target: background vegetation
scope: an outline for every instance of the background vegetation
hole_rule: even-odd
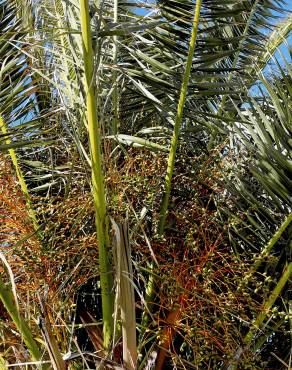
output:
[[[288,45],[292,19],[283,0],[166,0],[156,1],[0,0],[0,127],[0,258],[0,368],[83,369],[286,369],[291,367],[292,312],[291,293],[292,204],[291,69]]]

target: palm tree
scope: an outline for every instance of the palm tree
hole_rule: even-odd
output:
[[[118,355],[111,356],[111,347],[118,353],[122,335],[124,364],[128,368],[136,368],[135,334],[139,330],[139,369],[150,365],[152,352],[157,352],[156,369],[165,367],[174,337],[181,342],[182,356],[174,356],[173,362],[181,361],[187,366],[223,368],[264,361],[267,349],[265,343],[274,344],[276,358],[289,362],[289,353],[277,349],[281,337],[286,339],[288,298],[283,289],[291,271],[287,265],[290,239],[291,185],[290,105],[287,95],[291,89],[289,66],[279,66],[279,76],[264,78],[266,65],[291,29],[291,16],[275,25],[272,21],[276,13],[283,12],[283,1],[197,1],[195,14],[193,1],[160,1],[143,4],[144,14],[140,16],[136,3],[60,0],[24,4],[15,0],[2,0],[2,32],[1,100],[0,105],[2,135],[0,149],[9,151],[39,245],[35,252],[41,266],[34,264],[33,271],[45,270],[44,280],[37,289],[47,289],[47,300],[41,313],[45,320],[45,333],[49,330],[50,319],[59,325],[54,332],[43,336],[54,368],[65,366],[59,352],[70,352],[75,325],[69,326],[75,313],[85,326],[100,360],[116,367]],[[79,309],[82,284],[92,278],[101,297],[102,313],[98,313],[100,302]],[[24,261],[24,271],[32,269],[30,260],[16,246],[13,253]],[[70,362],[79,355],[79,364],[93,360],[80,356],[78,342],[73,344],[77,353],[63,358]],[[89,327],[93,311],[103,326],[103,336],[97,326]],[[259,81],[261,94],[251,94],[249,89]],[[241,273],[248,273],[247,280],[236,289]],[[167,178],[163,179],[171,138],[172,142],[168,162]],[[203,325],[189,313],[196,308]],[[13,297],[6,299],[1,295],[6,308],[13,303]],[[272,307],[277,308],[281,315],[269,314]],[[99,257],[95,256],[97,231]],[[182,257],[180,244],[189,256]],[[254,253],[260,258],[254,268]],[[253,323],[249,330],[244,324],[247,321]],[[231,154],[220,157],[228,148]],[[191,271],[196,266],[198,278]],[[205,268],[206,255],[210,266]],[[229,138],[234,144],[229,149]],[[199,346],[204,351],[198,355]],[[214,334],[222,341],[215,341]]]

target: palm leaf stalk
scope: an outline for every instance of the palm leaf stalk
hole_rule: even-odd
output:
[[[265,327],[265,333],[263,333],[265,335],[261,335],[262,333],[260,333],[259,338],[256,342],[256,339],[255,342],[253,346],[253,353],[255,353],[263,349],[263,347],[269,338],[270,337],[276,332],[279,331],[281,331],[281,328],[285,322],[285,318],[281,318],[276,324],[270,324],[269,322],[269,327]]]
[[[113,332],[113,281],[111,271],[109,265],[108,246],[109,242],[108,227],[108,223],[106,209],[104,178],[102,168],[101,142],[100,137],[100,127],[97,115],[97,108],[95,92],[94,75],[94,56],[92,44],[90,23],[89,6],[88,0],[80,0],[80,8],[81,26],[83,45],[83,54],[85,74],[85,83],[88,127],[91,155],[92,177],[92,188],[95,212],[96,226],[97,234],[99,245],[99,259],[100,279],[102,302],[103,326],[104,344],[105,348],[109,348]]]
[[[73,122],[75,117],[82,117],[81,119],[85,126],[86,126],[84,114],[81,107],[85,105],[85,99],[80,88],[80,81],[82,80],[77,72],[76,67],[78,61],[77,59],[82,51],[82,44],[79,45],[79,33],[77,37],[73,38],[73,33],[69,34],[62,32],[58,32],[58,36],[55,40],[56,44],[60,43],[60,51],[58,55],[59,62],[61,62],[62,68],[59,73],[60,79],[62,81],[64,94],[66,97],[67,103],[69,106],[66,110],[66,114],[69,120]],[[52,27],[57,29],[62,30],[65,22],[68,28],[74,28],[76,24],[76,20],[72,14],[72,9],[62,0],[54,0],[54,12],[56,20],[56,26]],[[73,138],[82,157],[90,164],[90,160],[82,143],[80,137],[80,133],[81,127],[74,127],[74,131]],[[66,13],[72,15],[66,17]],[[66,6],[66,11],[64,10],[64,6]]]
[[[201,0],[196,0],[195,14],[194,14],[192,30],[184,76],[179,99],[171,144],[164,186],[164,193],[160,210],[158,229],[158,237],[162,237],[164,233],[165,224],[168,208],[171,189],[171,184],[174,168],[175,159],[178,143],[180,130],[183,118],[184,107],[186,99],[188,87],[191,71],[194,53],[198,30],[199,24],[200,11],[202,2]],[[149,279],[147,284],[145,297],[146,307],[142,319],[142,327],[140,337],[142,336],[149,320],[149,315],[148,313],[152,311],[152,307],[151,303],[153,300],[155,283],[154,273],[153,275],[154,264],[152,263],[150,267],[149,275]]]
[[[8,368],[7,362],[6,362],[4,358],[0,355],[0,368],[4,370],[7,370]]]
[[[269,255],[272,250],[274,246],[285,231],[288,227],[292,221],[292,211],[286,218],[275,233],[274,234],[265,247],[262,251],[258,259],[254,264],[253,269],[253,271],[256,271],[262,262],[265,257],[269,256]]]
[[[285,266],[285,267],[281,277],[276,286],[268,298],[263,305],[260,313],[254,321],[250,329],[242,341],[247,349],[250,346],[256,333],[260,328],[262,324],[266,318],[270,310],[281,293],[281,292],[286,284],[292,273],[292,262]],[[244,348],[240,348],[234,357],[235,363],[229,365],[227,370],[236,370],[237,368],[238,362],[240,358],[244,351]]]
[[[42,354],[36,342],[33,337],[32,333],[30,329],[24,320],[21,316],[19,312],[13,296],[12,290],[7,287],[0,278],[0,297],[8,313],[12,319],[24,342],[34,361],[40,361],[42,357]]]
[[[15,150],[13,148],[9,148],[8,151],[16,173],[22,192],[25,198],[27,210],[30,218],[33,224],[34,229],[36,232],[39,228],[39,227],[36,216],[34,211],[26,182],[21,169],[19,165]],[[2,116],[0,114],[0,124],[1,130],[4,136],[7,136],[7,139],[5,141],[7,145],[11,144],[11,140],[9,138],[8,133],[7,126]]]
[[[292,30],[292,15],[290,14],[278,24],[276,29],[270,34],[263,48],[263,52],[257,56],[252,66],[248,69],[248,73],[252,76],[257,76],[259,72],[265,68],[267,64],[273,56],[277,49],[288,37]]]
[[[288,307],[289,312],[288,310],[289,315],[290,331],[290,336],[292,341],[292,300],[290,300],[289,303],[289,309]]]
[[[175,159],[178,143],[180,130],[183,118],[184,107],[186,99],[188,86],[189,83],[193,59],[199,24],[200,11],[202,2],[202,0],[197,0],[196,4],[191,37],[190,41],[188,54],[185,71],[180,94],[172,139],[171,144],[166,174],[165,179],[165,187],[164,194],[160,210],[160,214],[158,228],[158,236],[162,237],[164,233],[165,223],[168,208],[169,200],[171,189],[171,184],[174,168]]]
[[[113,84],[113,124],[112,131],[113,135],[117,135],[118,131],[118,120],[119,100],[118,93],[117,76],[117,72],[116,68],[118,53],[118,36],[114,34],[113,39],[113,62],[114,66],[112,78]],[[113,20],[116,25],[118,21],[118,0],[114,0],[114,11]]]

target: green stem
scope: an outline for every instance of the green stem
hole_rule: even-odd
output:
[[[13,321],[17,329],[21,335],[34,361],[40,361],[42,357],[42,354],[38,347],[38,346],[32,335],[31,331],[24,320],[20,315],[15,302],[12,291],[5,286],[4,282],[0,278],[0,297],[6,309]]]
[[[160,210],[160,215],[158,227],[158,236],[162,237],[164,233],[165,223],[167,213],[168,209],[169,200],[171,189],[171,184],[174,168],[175,159],[178,143],[179,138],[179,134],[182,122],[183,117],[184,105],[186,100],[187,92],[190,76],[194,53],[198,30],[200,13],[201,5],[203,0],[197,0],[196,5],[192,31],[189,48],[186,66],[178,104],[177,113],[175,121],[173,134],[168,161],[168,163],[165,180],[165,189],[163,198]]]
[[[158,236],[162,237],[164,233],[165,223],[168,208],[171,189],[171,184],[174,168],[175,159],[178,143],[180,130],[183,117],[184,106],[186,99],[192,64],[196,41],[197,37],[202,0],[197,0],[196,4],[191,36],[186,66],[179,99],[171,144],[165,180],[165,189],[160,210],[160,213],[158,227]],[[149,314],[152,310],[154,298],[155,285],[155,281],[153,273],[154,267],[153,261],[150,266],[149,277],[147,285],[145,299],[146,307],[143,313],[142,320],[142,326],[140,334],[140,339],[141,339],[148,325],[149,319]]]
[[[94,56],[92,44],[90,21],[88,0],[80,0],[80,6],[81,26],[83,45],[83,54],[85,74],[85,82],[88,126],[91,156],[92,176],[92,188],[94,202],[97,234],[99,245],[99,261],[100,279],[102,302],[103,324],[104,345],[108,350],[113,334],[113,282],[112,275],[109,264],[108,247],[109,236],[108,233],[108,222],[107,218],[104,179],[102,168],[101,143],[100,134],[100,127],[97,115],[97,108],[95,92],[94,73]]]
[[[274,304],[276,300],[279,296],[285,285],[290,277],[292,273],[292,262],[290,262],[288,266],[286,266],[278,283],[266,301],[263,305],[260,313],[252,324],[251,328],[243,340],[244,345],[248,348],[253,340],[256,333],[260,328],[262,324],[266,318],[271,308]],[[244,348],[240,348],[235,356],[236,358],[232,361],[233,363],[228,366],[227,370],[236,370],[238,365],[239,360],[241,356],[245,350]]]
[[[292,212],[291,212],[280,226],[278,229],[269,241],[268,243],[262,251],[258,259],[254,264],[252,268],[253,271],[256,271],[259,267],[264,259],[268,257],[276,243],[290,224],[292,221]]]
[[[118,91],[117,80],[117,71],[115,68],[116,64],[117,66],[118,48],[118,38],[115,34],[115,36],[113,36],[113,62],[114,66],[112,78],[113,78],[113,128],[112,126],[113,135],[117,135],[118,131],[118,125],[119,103]],[[113,19],[114,23],[118,23],[118,0],[114,0],[114,17]]]
[[[265,335],[261,336],[255,344],[254,344],[252,352],[255,353],[261,349],[262,347],[272,334],[278,331],[285,321],[285,318],[284,318],[280,320],[274,325],[269,327],[269,330],[266,331]]]
[[[145,302],[146,306],[143,313],[141,323],[141,329],[139,337],[139,340],[140,344],[143,340],[143,338],[144,334],[148,327],[150,319],[150,314],[151,314],[153,310],[153,306],[155,286],[155,280],[153,272],[154,268],[154,264],[152,263],[151,263],[149,271],[149,276],[146,288],[145,297]]]
[[[290,277],[290,276],[292,272],[292,262],[290,262],[288,266],[286,266],[280,279],[278,283],[270,295],[267,300],[263,305],[261,312],[256,319],[252,325],[252,327],[244,339],[244,343],[247,345],[250,344],[253,339],[255,332],[258,330],[265,319],[269,311],[275,302]]]
[[[283,222],[279,228],[272,237],[269,241],[268,243],[262,251],[258,258],[253,265],[250,272],[251,273],[255,272],[260,266],[264,259],[269,256],[275,245],[292,221],[292,211]]]
[[[33,209],[32,204],[28,190],[27,185],[20,167],[18,161],[15,151],[12,147],[8,151],[12,162],[14,166],[19,183],[23,194],[25,198],[27,210],[30,218],[36,231],[40,228],[39,227],[34,210]],[[7,135],[6,144],[10,144],[12,142],[11,141],[8,135],[8,132],[6,124],[3,118],[0,113],[0,125],[3,135]]]
[[[289,308],[288,314],[289,318],[290,330],[290,341],[292,341],[292,300],[289,301],[289,305],[288,310]]]

